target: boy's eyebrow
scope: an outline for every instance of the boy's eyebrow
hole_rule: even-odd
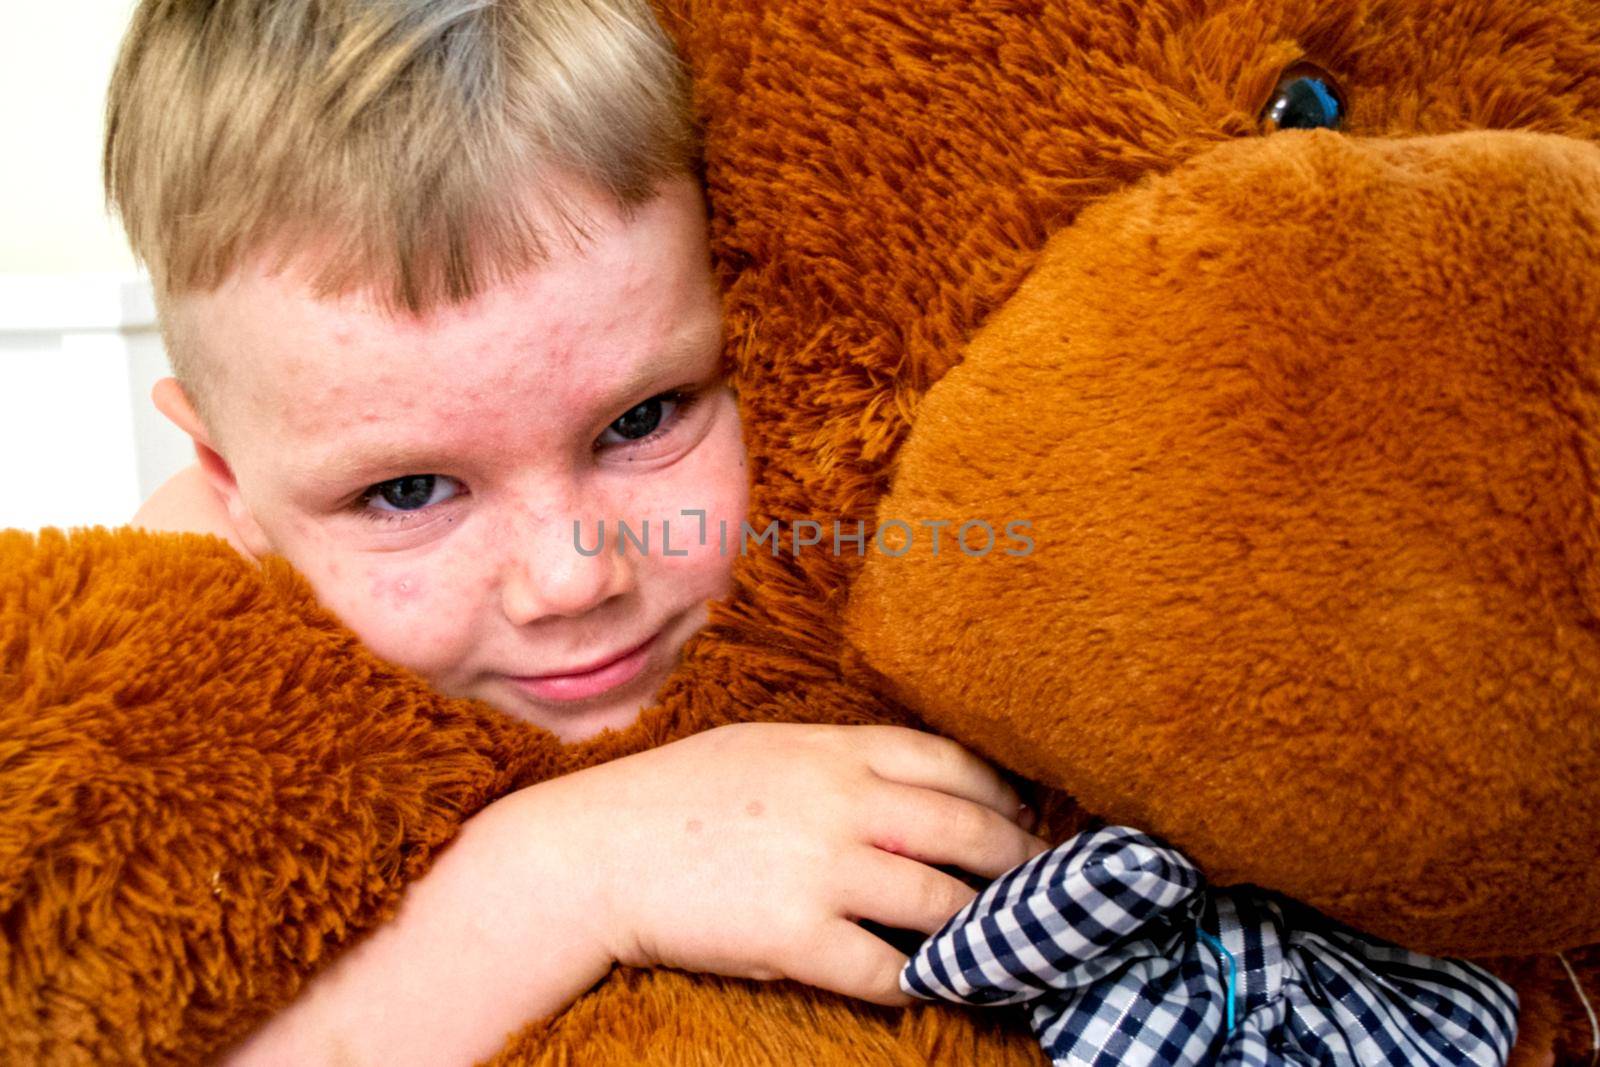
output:
[[[604,392],[593,415],[612,413],[620,417],[630,404],[637,404],[649,398],[641,394],[650,387],[669,388],[698,381],[707,376],[703,361],[709,349],[720,358],[714,369],[720,370],[721,325],[719,320],[710,326],[686,331],[672,338],[656,357],[637,365],[622,381]],[[386,472],[429,473],[446,459],[437,446],[418,447],[405,442],[377,442],[370,445],[358,445],[331,453],[312,454],[295,464],[300,479],[332,488],[346,488],[350,483]]]
[[[603,393],[598,414],[614,410],[620,416],[629,404],[637,404],[649,398],[640,394],[648,387],[665,383],[668,387],[697,381],[707,375],[702,363],[708,350],[715,349],[715,354],[720,358],[721,324],[718,320],[712,325],[683,332],[673,337],[655,358],[634,367],[624,379]]]
[[[442,458],[438,449],[414,449],[403,444],[397,445],[378,444],[370,447],[359,447],[309,456],[291,468],[294,480],[303,482],[315,491],[346,490],[356,481],[366,482],[381,475],[385,478],[414,474],[434,473]]]

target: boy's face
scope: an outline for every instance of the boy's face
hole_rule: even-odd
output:
[[[682,645],[706,620],[705,602],[729,592],[732,556],[718,551],[718,523],[726,521],[736,538],[748,495],[743,447],[735,399],[719,380],[720,308],[710,271],[702,201],[687,179],[670,183],[629,222],[608,205],[586,200],[588,239],[580,248],[553,236],[549,261],[463,305],[414,319],[387,316],[362,298],[317,301],[295,275],[243,270],[216,292],[183,296],[170,309],[177,333],[215,373],[208,397],[216,457],[200,450],[243,541],[255,554],[280,553],[308,577],[322,601],[380,655],[417,670],[448,694],[477,697],[571,741],[632,722],[670,671]],[[618,520],[638,534],[649,524],[649,551],[618,550]],[[700,520],[682,511],[703,509],[709,536],[700,544]],[[662,524],[669,519],[672,555],[662,551]],[[612,667],[581,671],[644,646]],[[581,521],[582,553],[574,544],[574,520]],[[603,521],[606,550],[592,553]]]

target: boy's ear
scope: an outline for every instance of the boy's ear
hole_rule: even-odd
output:
[[[151,397],[157,410],[193,440],[198,448],[202,446],[210,448],[210,435],[198,413],[176,378],[169,376],[158,380],[152,388]]]
[[[156,381],[151,396],[156,409],[193,440],[199,471],[215,494],[224,514],[194,514],[192,528],[223,535],[257,559],[269,553],[270,547],[264,534],[243,502],[236,478],[229,464],[216,449],[209,431],[179,382],[171,376]],[[226,525],[228,530],[214,529],[218,525]]]

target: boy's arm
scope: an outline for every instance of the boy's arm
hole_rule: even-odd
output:
[[[854,924],[858,918],[930,933],[974,896],[971,887],[931,865],[944,863],[992,877],[1044,847],[1016,824],[1018,799],[993,771],[949,742],[897,728],[752,725],[726,727],[523,789],[475,815],[432,870],[409,888],[398,917],[357,945],[225,1062],[228,1067],[261,1067],[280,1063],[449,1067],[490,1058],[525,1024],[563,1009],[619,962],[760,978],[786,977],[889,1005],[907,1001],[897,981],[906,957]]]
[[[270,1067],[285,1063],[437,1067],[480,1062],[498,1052],[511,1034],[531,1020],[557,1014],[603,977],[614,962],[595,932],[594,893],[585,864],[565,854],[554,835],[540,835],[537,814],[515,811],[503,800],[472,817],[427,873],[410,885],[395,917],[363,938],[309,984],[299,997],[220,1062],[227,1067]]]

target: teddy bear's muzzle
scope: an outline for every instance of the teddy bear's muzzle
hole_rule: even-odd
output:
[[[1292,895],[1342,921],[1425,952],[1452,954],[1543,951],[1600,941],[1590,909],[1567,906],[1600,894],[1600,147],[1561,137],[1503,131],[1368,141],[1315,130],[1228,144],[1092,207],[1049,243],[1027,281],[974,338],[962,362],[927,394],[878,521],[981,523],[1027,537],[984,545],[981,527],[935,553],[924,535],[899,557],[872,552],[850,602],[850,638],[930,723],[1007,765],[1075,795],[1091,812],[1159,834],[1194,858],[1217,884],[1252,882]]]

